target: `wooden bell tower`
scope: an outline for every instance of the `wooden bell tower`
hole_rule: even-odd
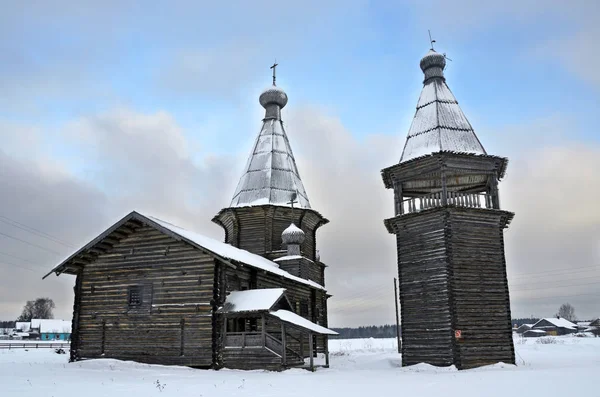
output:
[[[504,177],[508,159],[486,153],[447,85],[443,73],[446,58],[432,50],[421,61],[421,68],[425,75],[424,86],[400,162],[381,171],[385,187],[394,190],[395,216],[384,221],[388,231],[396,235],[401,312],[402,350],[403,366],[423,362],[440,366],[456,365],[460,370],[499,362],[514,363],[509,293],[506,272],[503,232],[515,215],[500,208],[498,181]]]

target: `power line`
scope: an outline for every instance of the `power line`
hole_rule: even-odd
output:
[[[12,226],[28,232],[47,239],[56,243],[60,244],[69,248],[75,248],[73,245],[57,237],[51,235],[38,229],[32,227],[19,222],[2,215],[0,215],[0,222],[3,222]]]
[[[570,287],[582,286],[600,284],[600,280],[599,282],[595,282],[578,284],[570,284],[559,286],[553,286],[536,288],[518,289],[514,290],[515,292],[522,291],[542,290],[545,289],[563,288]]]
[[[20,260],[30,263],[30,264],[37,264],[29,260],[16,255],[1,251],[0,250],[0,255],[4,255],[7,256]]]
[[[20,265],[12,262],[4,261],[2,262],[0,262],[0,265],[4,265],[13,266],[20,269],[27,270],[32,271],[30,272],[38,273],[39,271],[40,270],[35,270],[26,266]]]
[[[571,297],[592,296],[600,296],[600,294],[571,294],[573,295],[569,295],[555,296],[554,295],[550,296],[538,297],[530,298],[514,299],[523,301],[528,300],[551,299],[566,298]]]
[[[58,255],[62,255],[62,254],[58,252],[53,250],[39,245],[10,235],[0,232],[0,235],[13,239],[38,248],[55,254]]]
[[[576,273],[572,270],[587,269],[596,269],[600,270],[600,267],[596,266],[587,266],[583,267],[574,268],[566,269],[559,269],[552,271],[533,272],[529,273],[522,273],[510,276],[511,280],[513,278],[528,277],[532,275],[545,274],[551,275],[552,274],[556,273],[560,274],[565,273]],[[577,273],[578,273],[583,271],[579,271]]]
[[[542,281],[536,280],[530,282],[520,283],[513,283],[509,281],[509,286],[515,287],[516,286],[538,285],[538,284],[542,283],[545,285],[552,283],[562,283],[574,281],[585,280],[590,280],[597,279],[600,275],[592,275],[583,277],[569,278],[565,279],[549,280]]]

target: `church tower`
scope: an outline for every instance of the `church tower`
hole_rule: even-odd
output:
[[[301,256],[312,262],[320,263],[316,247],[316,230],[329,221],[311,207],[310,202],[299,173],[281,115],[281,111],[288,102],[288,95],[275,84],[275,71],[273,77],[273,85],[260,94],[259,102],[266,109],[261,128],[229,207],[222,209],[212,220],[225,229],[225,242],[237,247],[266,257],[272,260],[287,256],[286,245],[281,235],[293,222],[304,234],[300,247]]]
[[[445,56],[431,49],[421,60],[420,66],[424,74],[424,85],[399,163],[381,171],[385,187],[394,190],[395,217],[385,220],[386,230],[396,235],[400,293],[403,366],[424,362],[438,366],[456,365],[460,370],[499,362],[514,363],[509,294],[507,281],[503,231],[515,215],[500,208],[498,181],[505,176],[508,159],[487,154],[446,83],[443,71],[446,64]]]

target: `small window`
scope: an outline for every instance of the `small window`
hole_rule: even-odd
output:
[[[306,301],[302,301],[300,304],[300,315],[304,317],[308,317],[309,313],[308,304]]]
[[[141,306],[143,301],[142,296],[142,294],[143,290],[141,286],[131,286],[129,287],[128,296],[128,304],[130,308],[134,308],[139,307]]]

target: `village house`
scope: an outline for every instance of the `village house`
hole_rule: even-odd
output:
[[[577,325],[563,318],[555,318],[545,318],[541,319],[532,326],[531,331],[544,331],[546,335],[552,335],[554,336],[565,335],[577,332]]]
[[[514,330],[518,334],[522,334],[527,331],[531,330],[533,324],[523,324]]]
[[[320,352],[325,358],[324,365],[328,365],[328,336],[337,334],[327,328],[327,292],[325,288],[325,264],[320,261],[316,241],[316,230],[329,221],[312,208],[301,180],[281,117],[281,110],[287,103],[287,94],[275,85],[275,74],[272,86],[260,95],[260,103],[266,109],[263,124],[230,205],[219,212],[212,220],[225,230],[225,243],[215,240],[149,215],[133,211],[53,268],[50,273],[76,275],[71,360],[105,357],[151,363],[185,365],[202,368],[227,368],[280,370],[291,367],[315,366],[314,358]]]
[[[72,325],[71,321],[60,320],[50,319],[40,320],[39,330],[40,340],[59,340],[66,341],[70,340],[71,334],[71,329]]]

